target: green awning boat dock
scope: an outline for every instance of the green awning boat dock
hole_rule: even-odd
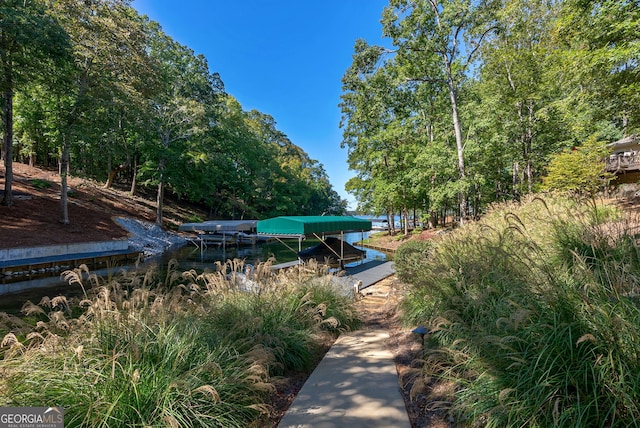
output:
[[[370,231],[372,227],[371,220],[362,219],[351,216],[282,216],[274,218],[258,221],[257,226],[257,234],[276,237],[295,238],[308,235],[334,235],[346,232],[359,232]]]
[[[313,236],[323,242],[325,237],[329,235],[340,235],[340,240],[344,242],[344,233],[357,232],[363,233],[372,229],[372,224],[371,220],[362,219],[351,216],[282,216],[259,221],[256,228],[258,236],[271,237],[276,239],[292,251],[299,253],[302,249],[302,241],[308,236]],[[339,253],[327,246],[335,255],[338,262],[342,265],[346,260],[343,245]],[[297,251],[287,245],[282,239],[298,239],[298,249]]]

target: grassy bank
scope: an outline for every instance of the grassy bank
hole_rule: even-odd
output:
[[[143,277],[125,274],[115,278],[100,279],[93,275],[82,281],[81,271],[68,272],[68,280],[82,283],[85,295],[76,302],[61,298],[45,299],[37,305],[28,303],[24,308],[25,320],[4,319],[11,329],[2,342],[4,359],[1,364],[0,406],[62,406],[65,411],[65,426],[172,426],[189,427],[204,426],[227,427],[268,426],[271,396],[281,375],[291,370],[310,370],[316,363],[327,337],[359,325],[350,298],[343,295],[322,269],[299,269],[273,276],[267,263],[248,272],[241,261],[219,264],[217,271],[198,275],[193,272],[180,273],[171,268],[162,279],[150,273]]]
[[[372,233],[365,239],[359,242],[358,244],[368,248],[374,249],[385,253],[392,259],[399,247],[413,240],[420,240],[421,238],[422,229],[416,229],[411,231],[407,236],[402,233],[394,235],[390,235],[388,231],[383,231]]]
[[[517,427],[579,426],[583,427],[640,426],[640,254],[637,243],[637,221],[609,206],[578,203],[568,199],[548,198],[497,206],[481,221],[452,232],[437,242],[413,243],[401,248],[396,255],[396,265],[400,278],[411,284],[403,303],[403,318],[407,325],[423,324],[431,328],[422,359],[411,374],[414,396],[427,393],[433,406],[447,412],[462,426]]]

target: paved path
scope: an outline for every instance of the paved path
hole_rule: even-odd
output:
[[[399,386],[397,373],[391,352],[384,346],[389,334],[381,329],[361,330],[340,336],[308,379],[278,426],[280,428],[370,428],[374,427],[409,428],[410,424]]]
[[[364,329],[340,336],[307,380],[278,426],[282,428],[377,428],[410,428],[410,423],[400,389],[397,373],[392,353],[384,345],[389,336],[385,330],[377,329]],[[395,273],[392,262],[370,262],[347,269],[346,275],[356,280],[362,281],[361,289],[368,287]]]

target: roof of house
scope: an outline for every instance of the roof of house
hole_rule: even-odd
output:
[[[634,134],[609,144],[608,146],[615,150],[621,150],[635,146],[640,145],[640,135],[636,135]]]

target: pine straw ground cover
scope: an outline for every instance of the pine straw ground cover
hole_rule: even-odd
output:
[[[432,329],[423,351],[423,358],[414,361],[414,368],[403,376],[406,385],[411,385],[411,396],[426,403],[425,411],[439,410],[447,413],[457,426],[508,427],[630,427],[640,425],[640,254],[638,246],[638,220],[610,206],[579,202],[563,198],[531,199],[522,203],[496,206],[482,220],[459,229],[434,242],[411,244],[400,249],[396,256],[396,267],[399,278],[408,283],[401,309],[404,325],[424,324]]]
[[[341,293],[322,269],[303,268],[273,276],[268,262],[250,271],[238,260],[219,265],[216,271],[197,275],[193,272],[180,273],[171,267],[162,279],[152,271],[143,276],[123,273],[113,278],[99,278],[81,269],[67,273],[67,280],[81,284],[84,291],[83,299],[45,298],[39,304],[27,303],[23,309],[26,319],[3,317],[4,328],[11,329],[2,342],[4,360],[0,362],[0,405],[62,406],[65,410],[65,426],[115,427],[148,426],[194,427],[201,426],[234,427],[268,426],[272,424],[272,400],[285,372],[309,370],[315,365],[328,338],[358,325],[352,298]]]

